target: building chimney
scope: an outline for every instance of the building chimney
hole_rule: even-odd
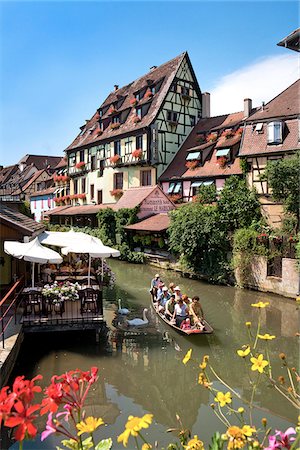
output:
[[[114,87],[114,91],[117,91],[119,89],[119,85],[116,85],[115,83]]]
[[[150,72],[151,72],[157,68],[157,66],[155,65],[151,67],[150,68]]]
[[[210,116],[210,93],[206,92],[205,92],[203,93],[202,94],[202,118],[209,118]]]
[[[252,109],[252,100],[248,98],[244,99],[244,117],[246,118],[250,116]]]

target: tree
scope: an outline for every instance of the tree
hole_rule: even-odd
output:
[[[233,231],[239,228],[246,228],[250,226],[252,222],[258,221],[261,217],[260,206],[255,190],[249,190],[244,179],[241,179],[236,176],[231,176],[226,181],[224,187],[219,196],[218,205],[219,219],[221,223],[227,231]]]
[[[216,201],[217,199],[217,195],[216,188],[214,184],[213,184],[205,186],[205,185],[200,186],[198,193],[196,197],[195,201],[202,204],[210,204]]]
[[[275,201],[283,202],[286,211],[293,214],[297,217],[299,229],[300,186],[300,153],[299,151],[292,156],[280,160],[270,161],[267,164],[263,179],[267,180],[272,191],[272,196]]]

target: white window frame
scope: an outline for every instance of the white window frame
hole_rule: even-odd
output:
[[[283,123],[280,121],[273,121],[269,123],[268,122],[267,131],[267,143],[270,144],[278,144],[282,143],[282,135]]]

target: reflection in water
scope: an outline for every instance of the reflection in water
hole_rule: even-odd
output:
[[[299,351],[295,335],[298,330],[299,314],[293,301],[273,295],[239,290],[229,287],[219,287],[192,280],[184,279],[170,271],[160,271],[161,278],[168,283],[172,281],[180,285],[182,291],[190,296],[199,295],[208,321],[215,329],[214,334],[188,337],[179,335],[161,321],[149,307],[149,281],[155,272],[150,266],[138,266],[112,260],[111,264],[117,276],[117,283],[114,289],[105,291],[105,317],[111,329],[106,346],[95,345],[94,337],[72,335],[68,340],[66,335],[36,339],[27,339],[14,373],[30,376],[40,372],[45,376],[45,386],[51,375],[79,367],[85,371],[94,365],[99,367],[100,381],[88,400],[88,414],[102,417],[108,426],[99,430],[99,438],[121,433],[129,414],[140,415],[150,412],[154,414],[155,424],[147,431],[153,440],[158,440],[161,447],[171,440],[171,435],[165,433],[166,428],[177,426],[175,414],[180,414],[184,424],[207,441],[216,429],[223,430],[221,423],[216,419],[210,406],[214,396],[197,384],[198,366],[190,362],[186,367],[182,363],[182,358],[189,348],[193,348],[193,357],[198,360],[205,354],[209,354],[215,370],[246,398],[250,396],[248,380],[244,375],[244,362],[236,354],[236,349],[248,343],[245,321],[256,322],[257,311],[250,304],[259,301],[270,301],[270,307],[262,311],[262,332],[276,333],[277,339],[269,343],[270,352],[274,361],[273,371],[280,374],[279,350],[285,352],[297,368],[299,364]],[[296,420],[297,412],[268,386],[263,392],[263,396],[258,395],[256,416],[257,422],[264,416],[270,417],[270,424],[283,430]],[[141,317],[143,308],[148,307],[149,327],[138,330],[121,330],[115,327],[120,319],[114,322],[118,298],[122,298],[122,307],[130,309],[130,317]],[[48,448],[54,448],[55,441],[51,440]],[[114,448],[122,448],[121,444],[114,444]]]

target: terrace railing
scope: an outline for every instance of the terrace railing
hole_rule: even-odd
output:
[[[23,276],[18,280],[17,280],[9,290],[4,297],[0,302],[0,329],[2,344],[2,348],[5,349],[5,337],[8,333],[8,329],[12,326],[13,322],[16,326],[17,322],[17,310],[19,305],[21,301],[21,293],[24,283],[24,278]]]

